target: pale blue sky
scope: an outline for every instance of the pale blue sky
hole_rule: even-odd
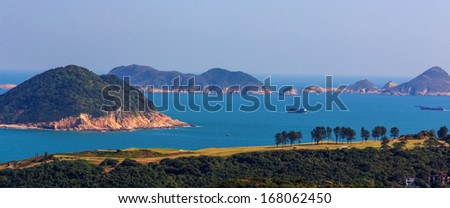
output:
[[[309,74],[414,76],[435,65],[450,71],[450,1],[391,1],[374,0],[336,1],[249,1],[205,1],[188,0],[134,1],[69,1],[63,0],[41,1],[0,0],[0,70],[42,70],[70,64],[80,65],[102,74],[116,66],[134,64],[149,65],[162,70],[177,70],[185,72],[200,72],[213,67],[218,67],[258,74]]]

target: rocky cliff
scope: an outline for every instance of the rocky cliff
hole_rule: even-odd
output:
[[[173,128],[176,127],[188,127],[192,125],[170,118],[170,117],[158,112],[153,112],[139,113],[138,115],[134,115],[131,113],[115,112],[117,113],[110,113],[104,116],[94,118],[92,115],[86,114],[80,114],[80,116],[64,118],[58,121],[50,122],[43,122],[20,124],[14,124],[10,125],[6,124],[0,124],[0,127],[6,128],[39,129],[47,129],[69,131],[123,131],[137,129]]]
[[[381,91],[387,90],[387,89],[398,86],[398,84],[392,81],[390,81],[384,85]]]

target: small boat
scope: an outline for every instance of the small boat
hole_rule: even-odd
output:
[[[437,111],[445,111],[445,108],[441,106],[442,107],[431,107],[419,106],[415,106],[418,107],[422,110]]]
[[[303,108],[302,108],[298,109],[288,109],[287,112],[290,113],[298,113],[305,114],[309,112],[305,109]]]

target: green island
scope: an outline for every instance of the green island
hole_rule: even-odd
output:
[[[196,150],[164,149],[143,149],[99,150],[65,154],[47,154],[24,160],[0,164],[0,187],[449,187],[450,150],[446,127],[442,127],[437,134],[433,131],[422,131],[417,134],[403,135],[392,139],[368,140],[353,142],[347,138],[347,142],[327,140],[298,144],[288,144],[287,140],[279,144],[275,134],[276,146],[260,146],[221,148],[211,148]],[[317,127],[310,133],[313,137],[317,130],[321,132],[323,127]],[[322,138],[326,138],[327,127],[324,129]],[[363,134],[368,130],[361,129]],[[377,127],[372,131],[376,133]]]

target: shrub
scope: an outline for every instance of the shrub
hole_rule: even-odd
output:
[[[100,166],[104,167],[107,166],[114,167],[120,162],[117,160],[108,158],[106,159],[101,163],[100,162]]]

